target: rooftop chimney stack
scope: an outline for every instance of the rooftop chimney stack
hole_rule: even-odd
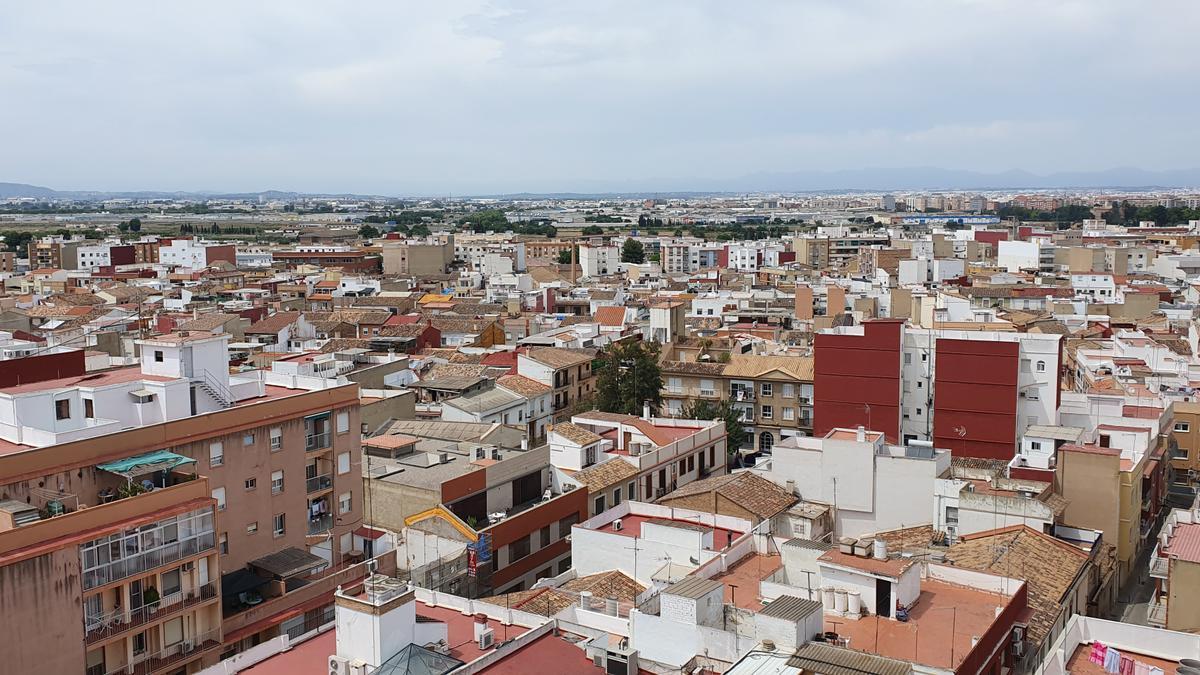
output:
[[[647,400],[643,405],[643,413],[642,418],[648,421],[651,419],[651,405]]]
[[[856,440],[861,443],[866,441],[866,431],[864,426],[858,425],[856,432]]]

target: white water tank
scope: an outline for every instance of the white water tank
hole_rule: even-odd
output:
[[[841,613],[845,613],[847,608],[847,592],[843,589],[835,589],[835,611]]]
[[[833,587],[825,587],[821,589],[822,596],[822,600],[825,611],[832,611],[834,608],[835,599],[834,598],[835,593]]]
[[[851,616],[858,616],[861,612],[861,594],[857,591],[848,591],[847,596],[847,613]]]
[[[887,551],[887,545],[884,539],[878,537],[874,539],[873,546],[873,557],[877,560],[886,560],[888,556]]]

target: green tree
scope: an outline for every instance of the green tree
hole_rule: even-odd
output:
[[[509,223],[503,211],[496,209],[486,209],[463,217],[459,219],[459,225],[468,226],[475,232],[500,231],[505,231],[509,229]]]
[[[380,236],[379,230],[372,225],[368,224],[364,224],[359,228],[358,233],[359,237],[365,239],[372,239]]]
[[[424,223],[418,223],[413,225],[410,231],[410,235],[414,237],[425,237],[431,234],[430,228]]]
[[[571,264],[572,260],[572,254],[573,250],[577,253],[578,247],[571,248],[560,250],[556,261],[560,264]]]
[[[629,237],[622,246],[621,257],[621,261],[625,263],[640,264],[644,263],[646,258],[643,244],[639,241]]]
[[[596,236],[604,234],[604,229],[597,225],[590,225],[582,228],[582,234],[588,236]]]
[[[129,229],[129,224],[126,222],[120,222],[117,227],[120,232],[127,232]]]
[[[596,407],[602,411],[638,415],[642,414],[644,404],[649,404],[652,411],[657,411],[661,403],[662,376],[658,364],[659,344],[652,342],[622,342],[610,344],[599,356],[596,366],[598,371],[597,380]]]
[[[741,446],[749,440],[749,434],[746,430],[741,418],[740,411],[727,400],[723,400],[717,403],[702,399],[698,399],[690,402],[681,412],[681,417],[685,419],[712,420],[724,420],[727,436],[727,452],[729,459],[733,457]]]
[[[142,222],[139,217],[132,217],[128,222],[128,227],[129,231],[134,232],[141,232]]]

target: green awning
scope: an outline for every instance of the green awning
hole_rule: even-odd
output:
[[[97,465],[99,469],[131,479],[136,476],[143,475],[160,470],[168,470],[184,464],[195,463],[194,459],[166,450],[159,450]]]

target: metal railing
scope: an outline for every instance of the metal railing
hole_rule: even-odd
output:
[[[314,535],[322,534],[331,529],[333,522],[332,514],[325,514],[315,519],[308,520],[308,535]]]
[[[221,629],[217,628],[207,632],[191,636],[178,643],[166,647],[151,654],[142,657],[137,663],[125,664],[106,671],[105,675],[148,675],[166,669],[194,658],[198,653],[221,646],[222,635]]]
[[[215,533],[210,531],[190,538],[117,560],[100,567],[83,572],[83,585],[85,590],[117,581],[182,559],[215,547]]]
[[[331,435],[329,431],[317,434],[308,434],[306,437],[306,451],[310,451],[330,447],[331,441]]]
[[[736,402],[750,402],[755,400],[755,393],[753,390],[736,388],[730,390],[730,398]]]
[[[332,479],[331,474],[323,474],[306,479],[306,493],[312,493],[331,488],[332,486]]]
[[[146,605],[127,613],[122,607],[96,617],[85,617],[86,643],[90,644],[113,636],[156,619],[163,618],[177,610],[192,606],[216,597],[216,584],[212,582],[187,592],[180,591],[163,597],[153,605]]]

